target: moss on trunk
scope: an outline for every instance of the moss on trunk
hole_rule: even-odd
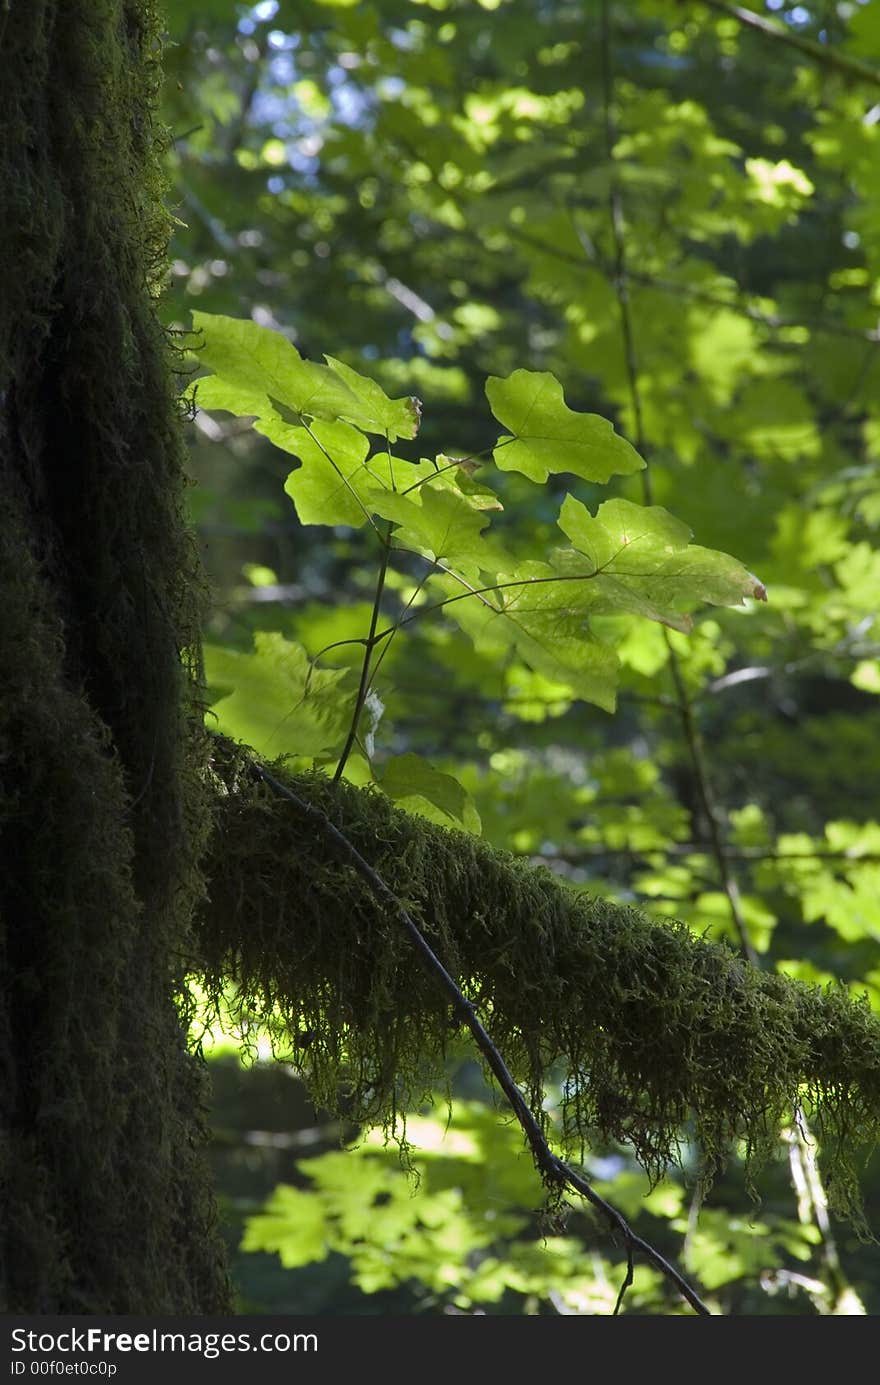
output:
[[[187,651],[197,648],[200,585],[180,514],[182,452],[167,345],[153,310],[168,239],[151,120],[158,78],[158,27],[150,0],[32,0],[0,10],[0,490],[5,504],[0,546],[0,1098],[2,1104],[0,1306],[4,1312],[223,1312],[229,1297],[210,1184],[202,1157],[202,1076],[184,1041],[174,1001],[191,913],[198,891],[203,805]]]
[[[384,1121],[441,1077],[445,1048],[460,1027],[435,980],[421,968],[399,923],[320,831],[256,777],[245,753],[218,740],[207,770],[196,678],[201,582],[181,517],[182,457],[168,347],[154,314],[167,237],[151,120],[158,74],[157,20],[150,0],[13,0],[0,15],[0,544],[0,1312],[223,1313],[231,1302],[203,1155],[202,1078],[180,1028],[187,969],[199,971],[218,1006],[234,980],[239,1008],[272,1026],[320,1098]],[[297,793],[322,806],[419,920],[439,955],[476,1004],[537,1113],[547,1072],[564,1061],[571,1138],[626,1137],[653,1174],[674,1151],[680,1130],[691,1120],[711,1159],[742,1133],[756,1155],[768,1150],[796,1100],[812,1097],[842,1206],[850,1199],[860,1142],[876,1139],[880,1122],[880,1026],[842,992],[824,992],[751,970],[729,951],[610,903],[590,899],[472,839],[397,813],[381,796],[310,775],[296,779]]]

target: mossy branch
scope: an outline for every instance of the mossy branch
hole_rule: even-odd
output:
[[[547,1075],[560,1063],[567,1075],[562,1111],[568,1148],[580,1151],[595,1139],[627,1141],[654,1180],[677,1158],[682,1132],[691,1131],[705,1154],[707,1178],[722,1164],[734,1140],[742,1138],[750,1166],[772,1153],[796,1103],[808,1108],[822,1146],[830,1195],[839,1210],[858,1213],[857,1164],[865,1145],[875,1145],[880,1127],[880,1025],[865,1002],[853,1001],[843,987],[818,987],[754,969],[725,945],[696,938],[683,923],[650,921],[638,910],[576,892],[545,869],[532,867],[474,838],[402,813],[380,794],[314,773],[293,775],[274,765],[271,777],[319,813],[306,815],[255,773],[251,752],[214,738],[215,827],[206,867],[208,894],[197,921],[198,969],[218,1007],[231,980],[238,990],[235,1006],[242,1017],[267,1025],[320,1100],[361,1120],[389,1125],[444,1078],[444,1059],[463,1023],[461,1010],[418,961],[398,914],[353,864],[329,845],[322,814],[380,878],[484,1020],[543,1135],[548,1129],[542,1106]]]
[[[433,951],[409,913],[360,853],[335,826],[321,809],[304,801],[263,766],[255,761],[254,772],[278,794],[293,804],[301,814],[317,822],[327,838],[355,868],[379,900],[397,914],[415,949],[439,985],[449,996],[453,1011],[469,1030],[488,1067],[496,1078],[522,1129],[545,1184],[560,1195],[566,1187],[571,1187],[602,1213],[612,1230],[622,1234],[627,1248],[627,1272],[620,1290],[614,1312],[618,1312],[626,1291],[633,1281],[633,1253],[638,1250],[673,1284],[698,1314],[709,1315],[710,1311],[685,1279],[656,1249],[637,1235],[620,1212],[599,1195],[587,1181],[553,1153],[533,1113],[529,1108],[499,1052],[471,1004]]]

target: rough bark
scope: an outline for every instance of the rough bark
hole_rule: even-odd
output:
[[[200,582],[179,508],[184,469],[168,347],[154,313],[167,236],[151,121],[159,65],[152,0],[0,0],[0,935],[0,1312],[202,1313],[227,1311],[231,1300],[204,1158],[202,1075],[186,1044],[179,1015],[187,971],[200,971],[216,1004],[234,979],[241,1008],[274,1025],[318,1095],[330,1101],[342,1090],[359,1115],[392,1121],[401,1104],[435,1082],[459,1023],[391,917],[322,836],[267,790],[243,752],[217,742],[209,769],[197,697]],[[448,967],[480,1007],[537,1111],[547,1070],[565,1061],[572,1137],[629,1138],[653,1174],[673,1154],[677,1132],[690,1118],[713,1157],[740,1133],[759,1155],[804,1089],[814,1100],[838,1170],[839,1203],[851,1204],[858,1144],[875,1139],[880,1121],[880,1028],[845,996],[759,975],[724,950],[608,902],[591,901],[471,840],[404,817],[378,796],[306,775],[297,790],[328,812],[424,926]]]
[[[185,1044],[174,999],[192,910],[200,889],[201,782],[187,651],[197,648],[199,583],[180,513],[182,450],[167,343],[153,311],[167,238],[151,119],[158,77],[157,20],[150,0],[17,0],[0,8],[0,702],[0,1209],[0,1311],[202,1313],[227,1309],[229,1294],[212,1193],[202,1154],[202,1077]]]

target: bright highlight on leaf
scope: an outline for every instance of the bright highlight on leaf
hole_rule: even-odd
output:
[[[367,433],[412,438],[418,426],[420,407],[414,399],[390,400],[378,384],[329,356],[325,366],[303,361],[285,337],[249,322],[196,313],[193,321],[205,340],[203,359],[217,373],[197,384],[201,402],[257,418],[256,428],[300,461],[284,484],[303,524],[372,526],[385,555],[379,597],[401,586],[391,564],[397,554],[423,559],[427,567],[414,577],[413,594],[391,623],[373,609],[360,637],[347,642],[345,660],[361,645],[362,696],[338,686],[343,674],[310,665],[304,651],[277,635],[259,635],[254,655],[209,650],[209,677],[233,690],[218,704],[222,725],[260,749],[326,757],[341,751],[342,766],[357,742],[372,759],[372,734],[365,724],[371,679],[399,630],[428,613],[454,621],[473,642],[478,655],[503,664],[513,659],[566,694],[614,711],[619,670],[617,655],[595,618],[630,614],[686,632],[691,628],[690,610],[700,603],[737,606],[747,597],[766,600],[766,589],[733,556],[691,544],[691,530],[666,510],[614,497],[593,513],[571,494],[565,497],[557,522],[572,546],[551,551],[546,561],[509,556],[489,531],[493,512],[502,508],[492,488],[474,479],[475,458],[438,455],[437,460],[408,461],[371,446]],[[494,416],[511,431],[493,449],[497,466],[543,482],[551,472],[570,472],[595,484],[640,470],[645,462],[605,418],[570,410],[554,375],[521,369],[487,382],[486,391]],[[388,794],[417,811],[479,830],[461,785],[415,757],[403,757],[387,766],[382,784]],[[272,682],[271,661],[278,661],[278,681]]]
[[[250,321],[193,311],[193,329],[204,337],[200,360],[214,372],[210,379],[198,381],[198,400],[205,407],[227,410],[238,415],[253,415],[265,421],[273,415],[283,419],[279,405],[293,413],[323,420],[348,422],[365,432],[384,436],[390,441],[415,437],[419,427],[420,403],[413,398],[390,400],[377,384],[329,356],[325,365],[303,360],[292,343],[279,333]]]
[[[495,418],[511,431],[512,439],[500,437],[494,453],[495,463],[503,470],[517,470],[536,482],[544,482],[550,473],[569,472],[593,482],[606,482],[615,474],[627,475],[644,468],[645,463],[633,447],[615,431],[611,423],[598,415],[574,412],[565,404],[561,383],[550,373],[518,369],[505,379],[491,376],[486,385],[486,394]]]
[[[350,671],[346,669],[321,669],[314,666],[301,646],[276,633],[258,632],[254,638],[254,653],[243,653],[209,643],[204,650],[206,678],[216,696],[209,717],[209,724],[252,747],[260,754],[272,759],[283,754],[316,757],[337,752],[345,733],[351,705]]]

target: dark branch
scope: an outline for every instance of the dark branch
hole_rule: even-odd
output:
[[[846,76],[880,87],[880,71],[869,65],[789,29],[751,10],[720,0],[700,0],[700,3],[735,20],[744,26],[757,31],[765,37],[799,51],[821,66],[832,69]]]
[[[589,1183],[552,1152],[539,1125],[494,1043],[468,1000],[433,950],[407,910],[381,877],[321,809],[303,800],[257,761],[252,761],[255,772],[275,792],[294,804],[299,812],[317,824],[367,883],[376,896],[393,910],[403,925],[416,951],[452,1002],[453,1011],[467,1027],[505,1095],[524,1133],[536,1163],[546,1183],[560,1189],[567,1185],[579,1193],[604,1216],[610,1227],[624,1237],[628,1255],[627,1274],[615,1307],[617,1314],[624,1293],[632,1279],[632,1253],[636,1249],[671,1282],[699,1315],[711,1315],[709,1309],[679,1272],[653,1247],[634,1232],[622,1214],[598,1194]]]

